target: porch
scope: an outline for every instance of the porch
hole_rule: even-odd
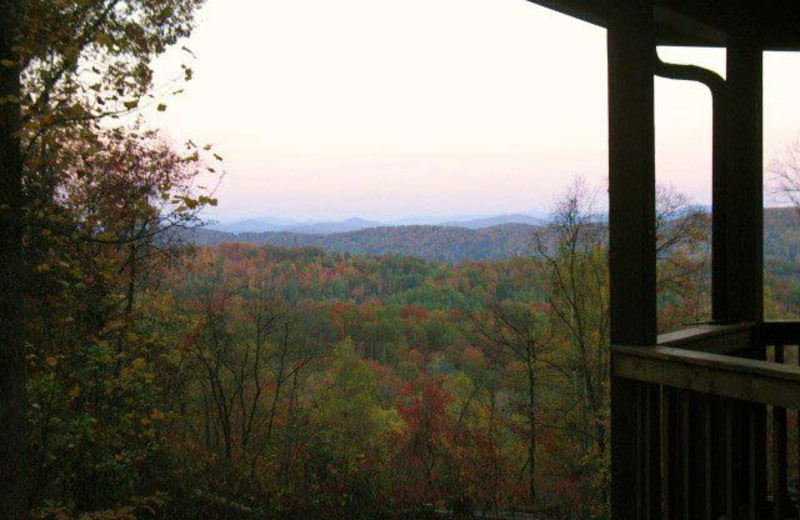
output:
[[[607,28],[609,99],[609,162],[612,379],[611,387],[612,517],[616,519],[651,518],[691,519],[799,518],[797,495],[800,442],[797,427],[800,406],[799,323],[764,321],[762,82],[765,50],[800,50],[800,10],[791,2],[744,0],[717,2],[692,0],[535,0],[533,2]],[[654,76],[673,79],[700,82],[709,88],[713,102],[713,157],[712,322],[704,326],[657,337],[656,309]],[[704,46],[725,48],[728,63],[725,77],[696,66],[662,63],[657,54],[657,45]]]
[[[800,415],[800,369],[798,362],[800,322],[765,322],[707,326],[660,336],[652,347],[613,346],[612,351],[613,374],[632,390],[632,423],[623,424],[616,416],[614,426],[634,428],[634,446],[617,447],[616,456],[633,456],[638,462],[634,479],[636,487],[626,492],[623,507],[631,507],[638,517],[646,517],[648,508],[653,512],[651,517],[678,518],[798,518],[797,488],[800,477],[800,439],[797,420]]]

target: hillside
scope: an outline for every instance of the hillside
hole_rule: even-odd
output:
[[[272,245],[286,247],[317,247],[331,252],[382,255],[388,254],[419,257],[430,261],[457,262],[469,260],[495,260],[530,255],[533,251],[533,234],[536,228],[527,224],[506,224],[480,229],[438,226],[400,226],[371,228],[344,233],[324,234],[314,234],[283,232],[249,233],[235,234],[203,229],[194,231],[190,240],[199,245],[214,245],[227,242],[236,242]]]

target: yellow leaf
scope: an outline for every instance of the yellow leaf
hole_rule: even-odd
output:
[[[79,385],[77,384],[76,383],[68,393],[69,397],[74,399],[78,397],[81,393],[81,389]]]
[[[0,60],[0,64],[1,64],[5,67],[6,67],[10,68],[15,66],[15,62],[11,60],[7,59],[2,59],[4,60]]]
[[[45,359],[46,364],[51,367],[55,367],[58,363],[58,359],[56,357],[50,356]]]
[[[167,107],[167,105],[162,103],[157,106],[157,110],[160,112],[162,112],[166,111]]]
[[[146,367],[147,363],[145,359],[140,357],[138,358],[137,358],[133,361],[132,366],[135,370],[140,371],[144,369]]]
[[[130,101],[124,102],[124,105],[126,109],[131,110],[137,107],[138,107],[139,101],[137,100],[134,100]]]

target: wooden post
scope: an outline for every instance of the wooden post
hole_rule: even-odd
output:
[[[20,73],[17,56],[14,48],[19,18],[19,0],[0,0],[0,60],[9,60],[12,66],[0,65],[0,98],[6,101],[0,104],[0,238],[0,330],[0,520],[16,520],[24,518],[27,505],[25,484],[27,472],[25,464],[25,374],[22,333],[22,251],[21,232],[22,202],[22,159],[18,132],[21,123],[20,104]]]
[[[654,112],[654,25],[652,0],[617,0],[608,4],[609,144],[610,249],[611,343],[618,345],[643,346],[656,344],[655,177]],[[660,421],[658,387],[612,376],[611,393],[612,519],[656,518],[661,516],[659,425]]]
[[[734,322],[762,322],[764,289],[763,270],[763,114],[762,101],[763,51],[758,44],[747,38],[733,36],[727,51],[727,78],[725,136],[727,142],[726,175],[722,182],[724,197],[716,201],[724,213],[724,225],[713,232],[722,236],[724,251],[723,279],[725,296],[724,319]],[[766,407],[758,405],[742,405],[734,408],[737,423],[748,426],[735,432],[733,449],[739,459],[736,464],[734,485],[739,497],[747,497],[750,514],[757,515],[766,498],[767,469],[766,464]],[[759,343],[742,355],[756,359],[765,359],[765,348]]]
[[[727,140],[728,127],[727,122],[727,107],[728,91],[726,83],[723,87],[712,93],[713,110],[712,189],[712,318],[719,322],[731,322],[730,300],[728,294],[730,282],[728,279],[727,256],[730,250],[728,243],[729,235],[723,231],[727,228],[728,198],[727,194],[729,179],[727,173],[729,161],[729,148]]]
[[[729,306],[727,320],[763,322],[763,298],[764,294],[763,267],[763,132],[762,84],[763,54],[761,47],[746,41],[734,40],[730,46],[727,54],[728,98],[726,102],[727,120],[728,161],[724,195],[725,227],[720,231],[725,234],[727,299]]]

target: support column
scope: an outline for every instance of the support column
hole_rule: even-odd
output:
[[[763,321],[764,276],[763,237],[763,51],[759,45],[746,37],[732,37],[727,52],[727,86],[725,130],[726,148],[726,176],[720,183],[723,196],[714,198],[723,214],[723,225],[713,231],[721,236],[724,263],[723,267],[724,320],[734,322],[752,321],[757,323]],[[737,508],[746,504],[751,518],[760,515],[765,505],[767,493],[766,441],[766,407],[752,404],[734,406],[732,412],[738,424],[746,425],[732,434],[730,450],[734,458],[730,463],[732,499],[730,507]],[[755,359],[765,359],[765,349],[756,337],[756,343],[744,356]]]
[[[609,114],[610,280],[611,302],[611,342],[616,345],[651,346],[656,343],[655,133],[654,118],[654,25],[652,0],[616,0],[609,3],[608,34]],[[659,388],[613,376],[611,386],[612,519],[661,518],[659,421]]]
[[[725,225],[720,232],[724,233],[726,299],[728,303],[726,320],[735,321],[762,321],[764,288],[763,267],[763,129],[763,52],[759,45],[744,40],[734,40],[728,48],[727,59],[728,98],[726,102],[728,159],[727,174],[724,183],[724,200],[719,200],[725,215]]]

